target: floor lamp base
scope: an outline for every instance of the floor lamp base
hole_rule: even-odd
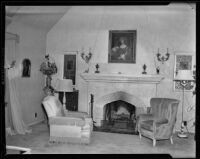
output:
[[[189,136],[187,134],[183,132],[179,132],[178,135],[178,137],[183,138],[187,138]]]

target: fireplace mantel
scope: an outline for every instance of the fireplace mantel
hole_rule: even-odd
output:
[[[161,80],[165,78],[164,77],[160,75],[152,75],[148,74],[144,75],[139,75],[121,74],[113,74],[95,73],[83,73],[79,75],[86,81],[89,82],[102,82],[119,83],[150,83],[155,84],[160,83]]]

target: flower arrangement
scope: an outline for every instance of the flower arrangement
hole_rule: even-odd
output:
[[[50,62],[49,55],[46,55],[45,57],[46,61],[43,62],[40,66],[40,71],[45,75],[50,76],[56,73],[57,73],[57,67],[55,63],[56,62]]]

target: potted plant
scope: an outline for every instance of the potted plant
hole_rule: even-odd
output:
[[[41,63],[43,64],[40,65],[40,70],[45,76],[46,74],[46,85],[43,90],[46,91],[50,89],[52,91],[55,89],[51,86],[51,82],[52,78],[51,77],[52,75],[57,73],[57,67],[55,63],[51,58],[51,61],[49,55],[46,55],[45,57],[45,61]]]

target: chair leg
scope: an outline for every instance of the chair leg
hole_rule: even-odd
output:
[[[156,139],[153,139],[153,145],[155,148],[156,144]]]
[[[171,135],[170,140],[172,145],[173,143],[173,139]]]
[[[139,131],[139,137],[141,140],[142,136],[141,133]]]

